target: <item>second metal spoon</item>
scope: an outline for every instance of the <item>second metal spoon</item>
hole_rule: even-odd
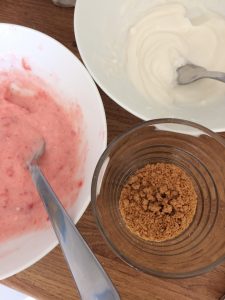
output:
[[[67,262],[77,286],[82,300],[119,300],[120,298],[116,290],[111,281],[94,255],[76,228],[73,222],[65,210],[40,169],[37,163],[39,158],[41,157],[45,149],[45,144],[43,140],[37,150],[33,155],[32,159],[28,163],[28,167],[34,183],[47,211],[50,220],[57,236]]]
[[[221,72],[212,71],[208,71],[208,70],[200,66],[195,65],[191,64],[187,64],[177,69],[177,83],[180,85],[184,85],[189,84],[193,82],[204,78],[208,78],[220,81],[225,82],[225,73]]]

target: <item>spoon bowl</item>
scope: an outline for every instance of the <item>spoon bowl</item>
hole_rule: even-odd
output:
[[[177,69],[177,83],[180,85],[184,85],[189,84],[201,79],[206,78],[217,80],[223,82],[225,82],[225,73],[221,72],[211,71],[209,71],[203,67],[192,64],[187,64],[183,66],[182,66]]]

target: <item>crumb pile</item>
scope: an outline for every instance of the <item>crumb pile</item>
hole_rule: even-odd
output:
[[[119,208],[122,216],[127,226],[131,232],[146,240],[160,242],[168,240],[176,237],[184,231],[191,223],[195,214],[197,205],[197,196],[191,178],[180,168],[173,164],[163,163],[157,163],[155,164],[149,164],[138,170],[130,177],[122,189],[119,201]]]

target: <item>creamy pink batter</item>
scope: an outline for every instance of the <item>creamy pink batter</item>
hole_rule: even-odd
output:
[[[46,145],[46,149],[44,154],[39,163],[48,180],[65,207],[71,206],[77,196],[82,183],[82,170],[84,159],[84,152],[81,146],[82,124],[81,110],[77,107],[69,110],[57,104],[54,93],[40,79],[28,72],[12,71],[14,72],[0,72],[0,243],[8,239],[33,230],[38,230],[48,225],[48,219],[42,203],[36,191],[26,166],[26,161],[29,160],[39,143],[41,138],[44,138]]]

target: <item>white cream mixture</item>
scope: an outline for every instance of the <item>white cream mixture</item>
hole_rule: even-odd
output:
[[[127,50],[127,69],[131,80],[138,90],[148,98],[168,104],[187,104],[192,103],[204,104],[212,100],[219,99],[225,95],[225,84],[207,79],[202,80],[186,86],[178,86],[176,82],[177,75],[176,70],[179,66],[186,64],[188,62],[199,65],[211,70],[225,71],[225,17],[222,16],[203,7],[201,16],[190,18],[184,4],[177,2],[171,2],[158,5],[150,9],[141,17],[139,21],[130,28],[129,32]]]

